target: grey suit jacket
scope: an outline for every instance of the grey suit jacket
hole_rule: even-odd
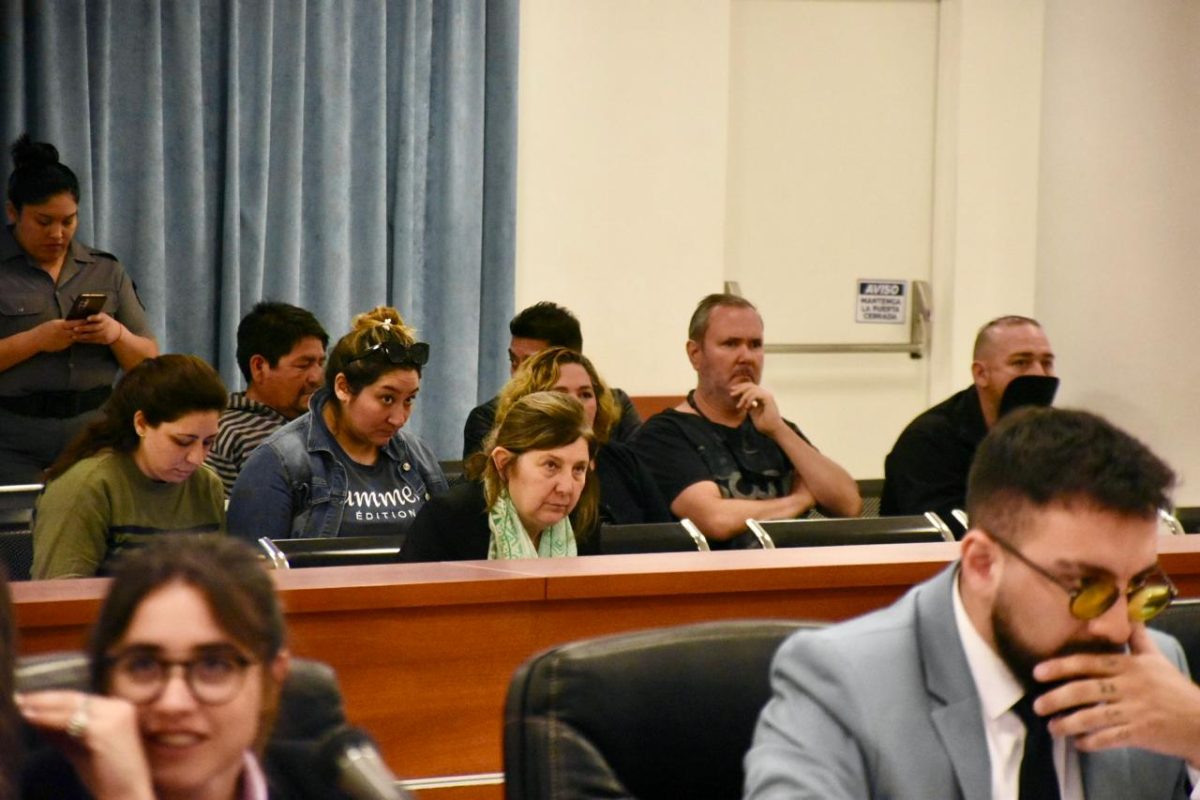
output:
[[[954,621],[952,591],[957,565],[915,587],[892,606],[841,625],[792,635],[777,652],[771,670],[773,697],[762,712],[746,763],[746,798],[765,798],[865,798],[989,800],[991,777],[981,707]],[[1183,761],[1141,750],[1127,749],[1080,755],[1087,800],[1164,800],[1187,797],[1187,771]],[[1151,630],[1163,652],[1186,672],[1182,650],[1175,639]]]

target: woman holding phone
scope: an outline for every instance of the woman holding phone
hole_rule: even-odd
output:
[[[114,256],[74,240],[78,222],[79,183],[72,170],[60,162],[53,144],[33,142],[26,133],[11,146],[14,168],[8,180],[6,211],[9,225],[0,229],[0,484],[41,483],[42,473],[81,429],[92,419],[109,394],[118,369],[125,370],[158,353],[142,305],[130,279]]]

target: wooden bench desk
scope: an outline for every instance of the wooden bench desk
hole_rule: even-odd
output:
[[[328,662],[337,669],[350,719],[375,735],[389,764],[406,778],[500,772],[503,700],[512,671],[533,653],[567,641],[611,633],[717,619],[756,618],[844,619],[885,605],[950,563],[958,554],[957,544],[938,543],[756,551],[609,556],[539,561],[482,562],[319,568],[275,573],[295,654]],[[80,648],[108,583],[105,579],[19,583],[12,585],[22,653]],[[1161,562],[1184,596],[1200,596],[1200,536],[1162,538]],[[500,797],[494,786],[490,791],[458,793],[454,797]]]

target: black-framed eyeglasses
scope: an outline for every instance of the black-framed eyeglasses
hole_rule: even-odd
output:
[[[1122,591],[1112,579],[1095,576],[1085,578],[1077,585],[1063,580],[1031,560],[1007,541],[987,533],[989,538],[1032,570],[1057,585],[1069,595],[1069,612],[1078,619],[1086,621],[1099,617],[1115,604]],[[1130,585],[1125,591],[1130,621],[1146,622],[1165,610],[1178,595],[1178,591],[1160,566],[1156,566],[1155,570]]]
[[[156,701],[162,694],[175,667],[180,668],[190,692],[197,701],[206,705],[220,705],[231,701],[242,688],[247,670],[255,662],[231,646],[204,650],[191,659],[177,660],[164,658],[153,649],[137,648],[109,657],[110,675],[109,683],[112,693],[137,705],[143,705]]]
[[[390,363],[397,365],[410,365],[416,367],[424,366],[428,361],[430,350],[429,344],[424,342],[415,342],[409,345],[405,345],[395,341],[387,340],[376,344],[348,360],[347,364],[366,358],[376,353],[382,353]]]

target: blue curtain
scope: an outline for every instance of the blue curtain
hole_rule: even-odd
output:
[[[79,240],[116,254],[136,281],[163,351],[194,352],[213,361],[232,388],[242,384],[234,359],[236,323],[260,299],[284,300],[312,309],[335,340],[348,330],[351,316],[380,304],[394,305],[434,348],[412,425],[445,459],[458,456],[466,412],[506,379],[505,326],[513,305],[518,0],[0,0],[0,141],[8,145],[23,131],[55,144],[82,182]]]

